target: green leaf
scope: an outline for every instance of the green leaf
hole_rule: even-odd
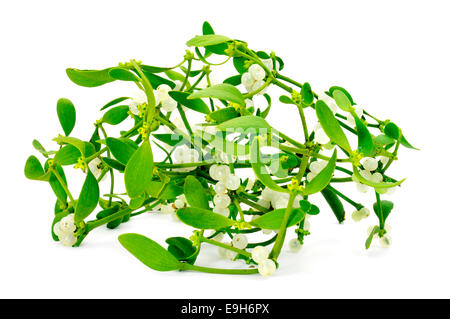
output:
[[[239,129],[245,130],[252,129],[258,130],[259,129],[264,129],[269,131],[273,128],[261,117],[252,115],[246,115],[248,116],[243,116],[235,118],[219,124],[217,127],[218,130]]]
[[[189,46],[201,47],[215,45],[226,42],[231,41],[231,39],[225,36],[212,34],[206,34],[208,35],[197,36],[187,41],[186,45]]]
[[[279,101],[282,103],[287,104],[291,104],[295,105],[295,101],[294,103],[291,98],[285,95],[281,95],[279,98]]]
[[[239,112],[233,107],[227,107],[215,111],[210,113],[209,117],[217,123],[221,123],[237,117],[239,116]]]
[[[169,94],[174,100],[188,108],[201,113],[207,114],[211,113],[208,107],[205,102],[204,102],[200,99],[188,99],[189,93],[177,91],[170,91]]]
[[[382,145],[382,146],[391,144],[395,143],[395,140],[391,138],[386,135],[382,134],[380,134],[374,138],[374,142],[377,144]]]
[[[384,128],[384,133],[389,137],[397,141],[400,135],[400,130],[397,125],[391,122],[389,122]]]
[[[85,142],[77,138],[71,137],[65,137],[60,135],[52,140],[56,142],[61,145],[64,144],[69,144],[75,146],[80,152],[83,156],[87,156],[92,155],[91,151],[95,150],[95,147],[90,143],[89,142]]]
[[[245,101],[244,97],[240,91],[235,87],[229,84],[223,83],[222,84],[218,84],[198,91],[193,93],[188,96],[188,99],[207,98],[215,98],[232,102],[236,103],[240,105],[245,105]]]
[[[391,212],[394,206],[394,203],[390,201],[384,200],[380,200],[381,210],[380,209],[377,202],[376,201],[373,205],[373,208],[375,213],[381,222],[382,220],[384,223]]]
[[[63,98],[62,98],[58,100],[57,105],[57,112],[60,123],[66,136],[70,135],[75,125],[76,119],[76,113],[75,108],[71,101],[67,99]]]
[[[353,111],[352,116],[354,117],[356,125],[356,129],[358,137],[358,152],[362,154],[364,157],[368,157],[373,155],[375,151],[374,145],[373,141],[372,136],[368,129],[355,113]]]
[[[314,94],[309,83],[307,82],[305,82],[302,87],[300,93],[302,97],[302,104],[306,106],[309,106],[313,104],[314,100]]]
[[[128,162],[133,155],[136,151],[136,148],[135,148],[128,143],[127,143],[122,139],[120,139],[108,137],[106,140],[106,144],[110,150],[112,154],[118,161],[124,165],[127,165]]]
[[[177,213],[178,218],[184,223],[195,228],[202,229],[220,229],[232,226],[236,223],[232,220],[219,214],[213,212],[209,210],[200,208],[187,207],[178,210]]]
[[[275,191],[280,192],[288,193],[288,190],[279,186],[275,181],[273,181],[265,166],[262,161],[262,155],[259,150],[259,142],[258,138],[255,138],[251,145],[250,154],[250,160],[252,168],[257,178],[267,187]]]
[[[70,144],[67,144],[62,147],[56,154],[54,158],[55,161],[61,165],[72,165],[76,163],[81,156],[81,153],[78,148]]]
[[[238,75],[232,76],[224,80],[223,83],[229,84],[235,86],[240,85],[241,83],[241,76],[240,74]]]
[[[168,271],[181,269],[182,265],[174,256],[156,242],[142,235],[131,233],[123,234],[118,237],[120,244],[139,260],[144,264],[150,268],[159,271]]]
[[[339,223],[342,223],[345,219],[345,210],[343,205],[341,201],[337,195],[327,186],[321,192],[321,193],[332,210]]]
[[[419,150],[419,149],[411,145],[402,134],[402,136],[400,140],[401,145],[402,145],[408,148],[412,149]]]
[[[325,92],[331,97],[332,97],[335,90],[338,90],[344,93],[348,99],[351,103],[353,105],[355,104],[353,99],[349,92],[345,89],[341,87],[337,86],[332,86],[331,88],[330,86],[329,92]]]
[[[109,167],[113,169],[115,169],[119,171],[120,172],[124,172],[125,168],[125,165],[124,165],[118,161],[107,157],[102,157],[102,161]]]
[[[374,236],[376,236],[374,235],[380,232],[380,228],[377,226],[375,226],[372,231],[369,235],[367,239],[366,238],[365,247],[367,249],[369,249],[370,246]]]
[[[348,98],[346,94],[340,90],[334,90],[332,94],[333,97],[336,102],[337,106],[346,112],[350,112],[354,109],[353,108],[351,101]]]
[[[34,139],[32,142],[33,147],[38,151],[45,157],[48,158],[49,153],[48,153],[38,140]]]
[[[318,206],[314,205],[312,205],[310,209],[307,213],[309,215],[318,215],[320,212],[320,208],[319,210]]]
[[[186,177],[184,187],[184,191],[187,201],[191,207],[203,208],[204,209],[209,209],[209,202],[207,194],[201,183],[194,176],[190,175]]]
[[[285,213],[286,209],[278,209],[269,212],[251,221],[250,224],[263,229],[277,230],[280,229]],[[291,210],[288,222],[287,227],[290,227],[295,225],[303,220],[305,216],[305,212],[299,208],[295,208]]]
[[[103,122],[106,123],[113,125],[116,125],[120,123],[125,120],[128,116],[129,106],[125,105],[121,105],[113,108],[109,110],[104,114],[103,118]]]
[[[50,177],[50,172],[45,172],[39,160],[34,156],[30,156],[27,160],[25,166],[24,172],[25,176],[29,179],[34,180],[48,181]]]
[[[92,213],[96,207],[98,203],[99,199],[99,186],[97,181],[93,174],[88,169],[87,175],[78,199],[75,210],[74,218],[76,223],[78,223],[82,221]]]
[[[150,144],[148,140],[145,140],[135,153],[131,157],[126,165],[125,172],[125,186],[129,197],[132,198],[138,197],[143,194],[146,189],[151,181],[153,173],[153,156]]]
[[[264,111],[263,110],[259,116],[263,118],[266,118],[270,111],[271,107],[271,97],[267,94],[262,95],[265,97],[268,103],[268,105]]]
[[[129,97],[120,97],[118,98],[113,100],[104,105],[100,110],[103,110],[110,107],[111,106],[115,105],[125,100],[129,99]]]
[[[330,182],[334,172],[337,157],[337,153],[336,149],[335,149],[331,158],[325,168],[320,171],[310,182],[306,184],[304,191],[304,195],[310,195],[322,191]]]
[[[134,74],[127,69],[121,68],[111,68],[109,72],[110,77],[116,80],[127,81],[135,82],[139,82],[139,78]]]
[[[159,67],[146,65],[140,64],[140,68],[145,72],[152,73],[160,73],[164,72],[169,71],[173,68],[169,67]]]
[[[236,70],[240,74],[242,74],[248,71],[248,67],[246,67],[245,63],[247,60],[246,58],[242,57],[234,57],[233,60],[233,64]]]
[[[111,68],[109,68],[102,70],[81,70],[73,68],[67,68],[66,72],[71,81],[78,85],[86,87],[95,87],[103,85],[110,82],[113,82],[115,79],[110,76],[109,72]]]
[[[355,166],[353,166],[353,173],[356,178],[362,183],[369,186],[377,188],[389,188],[397,186],[404,182],[406,179],[406,178],[401,180],[394,183],[385,183],[387,182],[376,183],[368,180],[363,177]]]
[[[173,255],[180,261],[185,261],[191,264],[195,262],[198,254],[196,254],[197,249],[189,239],[182,237],[171,237],[166,239],[166,243],[168,244],[168,251]]]
[[[148,186],[146,190],[147,193],[152,197],[164,200],[170,200],[175,198],[182,194],[184,190],[183,187],[181,187],[173,183],[165,184],[159,181],[151,181]]]
[[[324,101],[318,100],[316,103],[316,113],[320,123],[325,132],[330,139],[341,147],[348,152],[351,152],[351,148],[347,138],[344,133],[333,113]]]

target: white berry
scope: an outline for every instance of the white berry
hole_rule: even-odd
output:
[[[268,276],[272,275],[275,271],[276,269],[276,265],[274,261],[270,259],[267,259],[258,264],[258,270],[260,274],[264,276]]]
[[[258,264],[267,259],[269,255],[269,252],[267,248],[263,246],[257,246],[253,249],[252,254],[252,259]]]
[[[298,252],[302,247],[302,246],[300,242],[297,238],[294,238],[289,241],[289,248],[291,252]]]
[[[248,244],[248,240],[246,235],[242,234],[238,234],[234,236],[232,242],[233,247],[240,249],[244,249],[246,248]]]

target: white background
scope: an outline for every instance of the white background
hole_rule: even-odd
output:
[[[0,227],[0,297],[61,298],[207,298],[355,298],[450,297],[450,279],[448,181],[449,56],[449,4],[445,1],[195,1],[4,1],[0,6],[1,47],[0,54],[1,125],[2,157]],[[409,177],[392,198],[396,205],[388,222],[392,226],[393,244],[389,250],[381,249],[376,241],[368,252],[364,248],[367,227],[377,221],[374,214],[359,224],[350,220],[339,226],[328,209],[322,205],[322,213],[311,220],[311,234],[300,254],[283,253],[280,259],[281,267],[273,277],[211,275],[198,273],[158,272],[148,269],[125,251],[118,243],[117,236],[125,232],[139,232],[160,242],[172,235],[189,235],[189,228],[172,220],[169,216],[143,215],[115,230],[99,229],[91,233],[80,248],[70,249],[52,241],[49,231],[53,212],[54,197],[48,185],[24,179],[23,168],[26,158],[35,152],[31,145],[32,138],[37,138],[48,148],[55,147],[51,139],[61,132],[55,111],[57,98],[67,97],[76,104],[78,121],[74,135],[85,139],[89,137],[100,106],[115,97],[128,94],[133,88],[127,84],[112,84],[92,89],[77,87],[65,75],[66,66],[84,69],[108,67],[135,57],[150,65],[167,66],[177,64],[184,54],[186,40],[201,32],[203,20],[209,20],[217,33],[247,41],[252,49],[275,51],[286,62],[285,74],[302,82],[309,81],[316,92],[340,84],[349,90],[357,102],[379,118],[389,118],[399,125],[411,143],[419,147],[421,152],[400,149],[399,160],[392,168],[395,178]],[[294,136],[301,137],[297,114],[290,106],[276,103],[269,120],[276,127]],[[217,249],[206,247],[198,262],[203,265],[233,267],[244,266],[217,260]],[[357,193],[352,186],[349,190],[363,203],[371,204],[373,195]]]

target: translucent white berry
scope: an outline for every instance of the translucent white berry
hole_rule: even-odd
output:
[[[73,233],[63,233],[62,236],[60,236],[58,237],[61,243],[65,246],[72,246],[76,243],[77,239],[74,235]]]
[[[362,218],[361,214],[359,210],[355,210],[352,214],[352,218],[355,222],[359,222]]]
[[[268,235],[272,233],[272,230],[268,229],[262,229],[262,233],[265,235]]]
[[[375,172],[372,176],[370,180],[376,183],[381,183],[383,181],[383,177],[381,173],[377,172]]]
[[[362,170],[360,173],[362,177],[368,180],[371,180],[372,178],[372,173],[370,171],[366,170]]]
[[[178,198],[177,198],[174,203],[175,207],[178,209],[183,208],[185,206],[185,202],[182,199]]]
[[[216,176],[217,176],[217,180],[222,181],[224,181],[229,177],[230,173],[229,167],[226,165],[221,165],[217,167]]]
[[[215,184],[214,189],[217,194],[226,194],[227,192],[227,186],[224,182],[220,181]]]
[[[165,214],[169,214],[174,213],[174,209],[172,205],[170,204],[166,204],[168,205],[162,205],[161,208],[161,213]]]
[[[265,208],[270,208],[271,202],[267,200],[263,199],[259,199],[257,202],[257,204]]]
[[[175,110],[177,106],[177,102],[172,98],[169,95],[167,98],[161,101],[161,105],[162,109],[166,111],[167,112],[171,112]]]
[[[228,195],[220,194],[216,194],[214,197],[214,205],[220,208],[226,208],[230,205],[231,201],[230,197]]]
[[[251,88],[253,86],[254,80],[250,73],[248,72],[247,72],[242,75],[241,80],[242,83],[246,88],[248,92],[250,90],[247,88]]]
[[[217,213],[226,217],[230,216],[229,215],[229,208],[226,208],[218,207],[217,206],[213,208],[213,212],[216,213]]]
[[[370,210],[368,208],[364,207],[359,210],[359,211],[361,215],[362,218],[367,218],[370,214]]]
[[[60,225],[59,227],[62,232],[67,233],[73,233],[76,229],[76,227],[74,223],[74,214],[69,214],[60,220]]]
[[[384,156],[380,156],[379,159],[382,164],[385,165],[389,162],[389,158]]]
[[[266,201],[272,201],[273,198],[275,193],[274,191],[268,188],[264,188],[266,189],[263,189],[261,194],[261,198]]]
[[[385,248],[389,247],[392,243],[392,239],[390,235],[385,234],[383,237],[379,238],[379,242],[381,246]]]
[[[264,79],[266,74],[265,75],[265,71],[260,65],[256,64],[254,64],[249,67],[248,71],[252,77],[255,81],[259,81]]]
[[[267,259],[269,255],[269,252],[267,248],[263,246],[257,246],[253,249],[252,254],[252,259],[258,264]]]
[[[234,236],[232,242],[233,247],[240,249],[244,249],[247,247],[248,243],[248,239],[246,235],[242,234],[238,234]]]
[[[302,247],[302,246],[300,242],[297,238],[294,238],[289,241],[289,248],[291,252],[298,252]]]
[[[378,162],[375,158],[371,158],[370,157],[363,159],[362,164],[365,170],[372,171],[376,170],[378,166]]]
[[[59,237],[60,236],[64,233],[63,232],[60,227],[60,222],[56,222],[58,223],[55,223],[53,227],[53,231],[55,234],[55,235]]]
[[[261,275],[265,276],[269,276],[273,274],[274,273],[276,269],[276,265],[274,261],[270,259],[266,259],[259,263],[258,266],[258,271]]]
[[[91,172],[94,176],[94,177],[99,178],[102,173],[103,164],[100,158],[95,158],[89,162],[88,166]]]
[[[212,179],[217,180],[218,180],[217,171],[218,166],[217,164],[213,164],[213,166],[212,164],[209,170],[209,175],[210,175]]]
[[[288,204],[288,199],[284,197],[279,197],[272,200],[272,204],[273,208],[278,209],[286,208]]]
[[[228,179],[226,181],[226,187],[230,190],[236,190],[239,188],[240,184],[240,179],[238,176],[234,175],[229,175]]]
[[[233,251],[229,250],[227,250],[226,253],[226,258],[230,260],[234,260],[237,255],[237,253]]]

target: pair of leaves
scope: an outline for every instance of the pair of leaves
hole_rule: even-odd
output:
[[[104,114],[103,118],[103,122],[111,125],[115,125],[119,124],[125,120],[129,115],[128,113],[129,111],[129,106],[127,105],[122,105],[113,108],[109,110]]]
[[[50,172],[45,172],[39,160],[34,156],[29,156],[27,160],[25,166],[24,173],[27,178],[33,180],[48,181],[50,177]]]
[[[171,237],[166,239],[166,243],[168,244],[168,252],[174,256],[180,261],[184,261],[188,263],[193,264],[198,256],[197,250],[190,240],[186,238],[182,237]]]
[[[382,221],[384,223],[391,212],[394,206],[394,203],[386,200],[381,200],[379,206],[377,201],[373,204],[373,208],[375,213],[381,222]]]

